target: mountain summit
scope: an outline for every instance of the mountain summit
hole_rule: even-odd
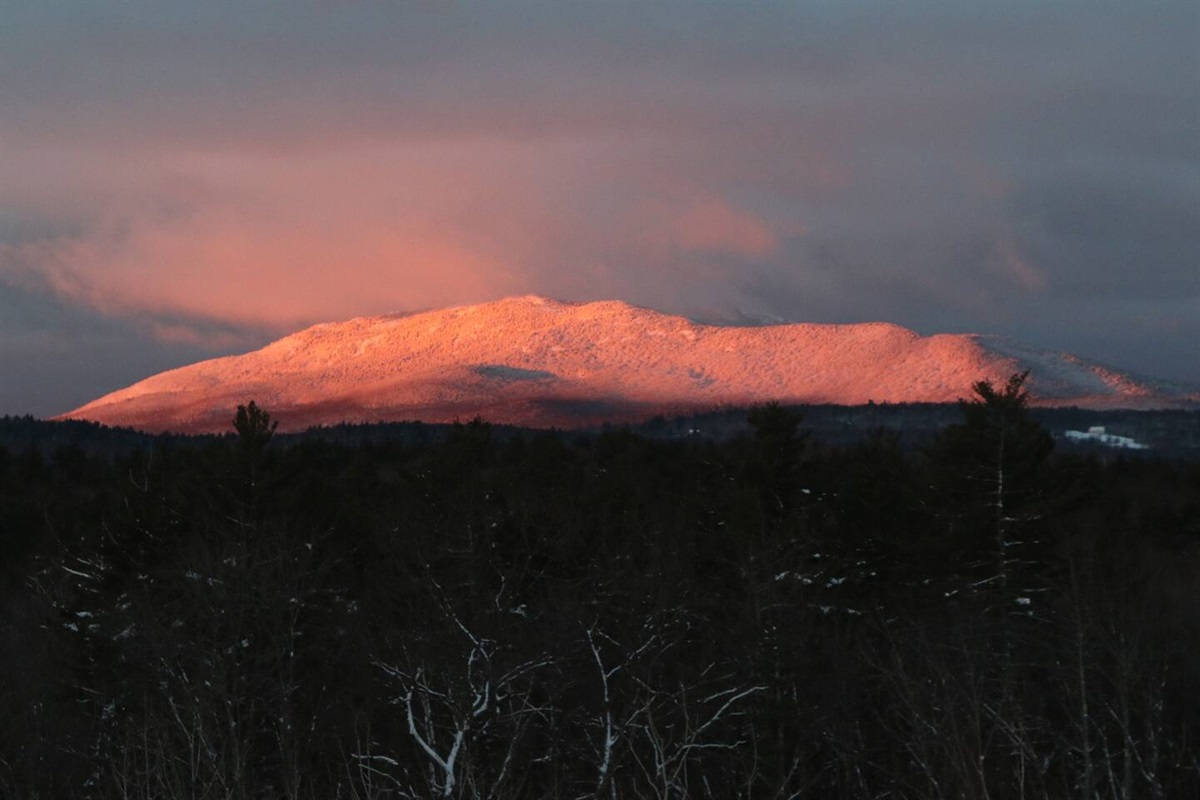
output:
[[[414,314],[362,318],[313,326],[251,353],[214,359],[158,374],[62,415],[151,431],[203,432],[226,431],[235,405],[254,399],[291,431],[322,424],[407,420],[442,422],[479,415],[493,422],[565,427],[641,419],[650,415],[776,401],[788,403],[949,402],[971,395],[971,384],[983,378],[1001,382],[1014,372],[1030,369],[1035,404],[1110,408],[1179,406],[1198,399],[1168,385],[1142,381],[1066,354],[1038,351],[991,335],[923,335],[893,324],[782,324],[748,327],[707,325],[619,302],[565,303],[533,295]]]

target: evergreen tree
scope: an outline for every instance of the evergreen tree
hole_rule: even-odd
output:
[[[1010,580],[1010,548],[1016,544],[1011,535],[1018,524],[1031,522],[1037,493],[1039,469],[1053,448],[1053,438],[1028,414],[1027,372],[1013,374],[1000,390],[984,379],[973,384],[975,398],[959,401],[963,422],[946,427],[929,450],[942,508],[949,510],[952,545],[992,556],[982,560],[993,567],[982,579],[1002,592]]]
[[[766,516],[778,520],[785,520],[796,508],[796,497],[799,490],[798,480],[802,456],[807,445],[807,434],[799,429],[804,416],[796,410],[772,402],[750,410],[747,420],[753,430],[754,448],[747,478],[760,489],[762,505]]]
[[[278,421],[272,421],[269,413],[261,408],[252,400],[246,405],[239,405],[232,423],[238,435],[240,447],[254,458],[262,451],[273,436],[278,426]]]

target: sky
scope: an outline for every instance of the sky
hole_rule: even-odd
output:
[[[539,294],[570,301],[617,299],[706,321],[894,322],[922,333],[992,333],[1146,375],[1200,381],[1200,2],[1165,2],[671,2],[89,2],[4,0],[0,5],[0,414],[54,415],[165,369],[257,347],[313,323]]]

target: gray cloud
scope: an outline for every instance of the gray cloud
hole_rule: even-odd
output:
[[[0,284],[0,414],[46,416],[63,413],[106,393],[124,387],[153,374],[188,363],[256,348],[270,341],[262,330],[244,329],[203,320],[142,317],[138,319],[110,318],[60,301],[42,292]]]

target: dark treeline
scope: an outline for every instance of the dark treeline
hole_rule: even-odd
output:
[[[1033,407],[1027,413],[1053,435],[1061,452],[1107,454],[1113,449],[1099,444],[1079,444],[1063,439],[1064,431],[1104,426],[1108,433],[1129,437],[1149,447],[1149,451],[1124,451],[1126,457],[1200,459],[1200,409],[1096,410],[1071,407]],[[960,417],[958,404],[932,403],[871,403],[857,406],[810,404],[793,407],[804,415],[804,430],[812,442],[835,447],[853,447],[869,432],[882,427],[902,434],[901,445],[906,449],[923,448]],[[83,449],[88,455],[112,456],[159,447],[203,444],[223,437],[212,435],[151,434],[128,428],[111,428],[86,420],[43,421],[30,416],[22,417],[0,416],[0,446],[12,452],[35,448],[47,456],[60,446]],[[403,421],[359,424],[347,423],[317,427],[301,433],[281,433],[274,439],[276,448],[316,439],[349,445],[402,441],[411,444],[436,444],[450,434],[453,425]],[[628,429],[649,439],[680,438],[730,439],[751,434],[746,408],[732,407],[685,414],[657,415]],[[530,436],[530,430],[494,424],[493,438],[501,442],[512,436]],[[560,433],[564,437],[590,436],[611,429],[612,425]],[[231,428],[224,438],[234,436]]]
[[[796,410],[770,405],[750,411],[742,436],[657,438],[623,429],[587,434],[500,430],[481,421],[394,436],[313,435],[282,440],[259,408],[243,408],[231,437],[143,439],[131,446],[101,447],[73,441],[0,448],[0,796],[23,798],[827,798],[1184,798],[1200,794],[1200,462],[1064,453],[1025,407],[1021,375],[1002,388],[985,384],[926,445],[903,448],[900,434],[880,426],[838,445],[814,441]]]

